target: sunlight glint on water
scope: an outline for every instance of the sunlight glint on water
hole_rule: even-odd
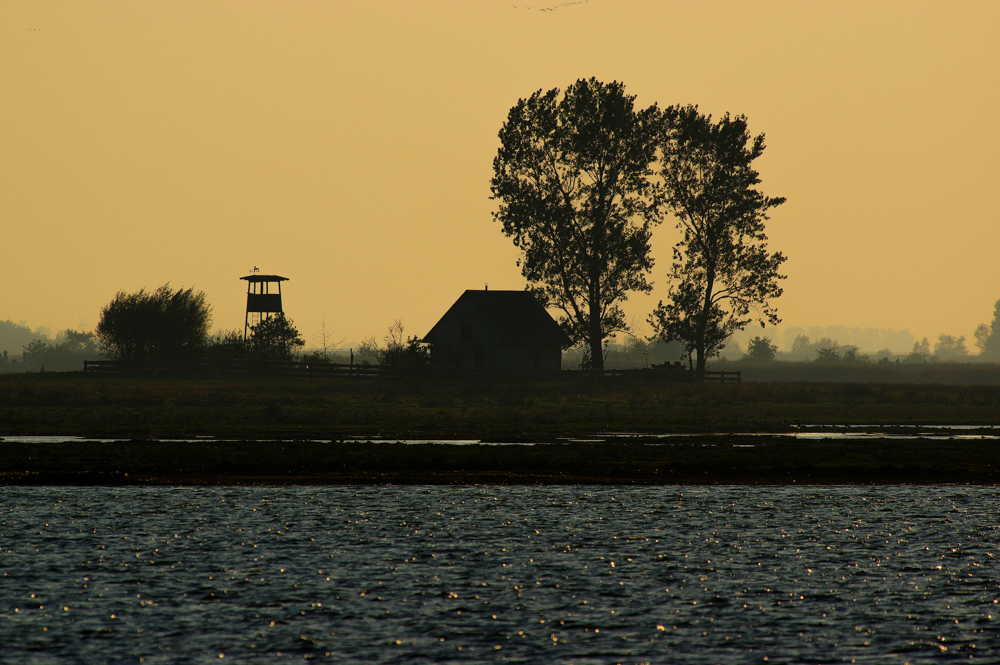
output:
[[[219,662],[220,655],[237,662],[314,659],[356,663],[535,662],[599,663],[616,662],[812,662],[911,663],[936,661],[943,654],[974,663],[994,663],[1000,650],[996,488],[972,487],[646,487],[640,488],[542,487],[76,488],[7,488],[0,497],[0,639],[3,662]]]

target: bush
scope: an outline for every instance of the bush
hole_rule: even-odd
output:
[[[385,347],[380,347],[372,336],[361,341],[356,356],[358,364],[367,365],[406,366],[419,366],[428,365],[430,361],[429,352],[416,336],[406,338],[403,333],[404,327],[401,320],[396,319],[384,337]]]
[[[305,344],[293,322],[282,313],[265,319],[251,327],[251,334],[247,342],[247,348],[251,357],[260,360],[271,360],[288,361],[293,359],[294,351]]]
[[[221,331],[212,337],[207,344],[206,353],[208,357],[214,358],[238,360],[248,358],[249,354],[246,343],[244,341],[242,332],[235,330],[229,330],[225,331]]]
[[[142,289],[135,293],[118,292],[113,300],[103,308],[95,332],[103,353],[106,357],[134,364],[161,362],[169,363],[197,355],[206,347],[211,319],[211,307],[207,304],[204,292],[185,289],[174,291],[167,284],[150,293]]]

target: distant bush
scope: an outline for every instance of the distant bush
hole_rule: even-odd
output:
[[[743,356],[743,360],[755,362],[767,362],[774,361],[777,350],[777,345],[773,343],[769,337],[756,336],[749,341],[747,353]]]
[[[361,343],[355,355],[356,362],[360,364],[393,366],[420,366],[429,365],[430,357],[427,347],[421,343],[420,338],[415,336],[408,338],[404,336],[404,326],[398,318],[389,328],[386,334],[383,338],[384,346],[380,346],[373,337],[365,338]]]

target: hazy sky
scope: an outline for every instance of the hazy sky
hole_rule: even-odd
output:
[[[492,219],[489,185],[500,126],[517,99],[585,77],[623,81],[641,106],[697,103],[705,112],[747,114],[752,132],[767,134],[767,150],[758,163],[766,195],[788,197],[767,225],[772,248],[787,254],[785,294],[777,303],[783,326],[839,325],[903,329],[920,336],[967,335],[990,316],[999,293],[1000,191],[1000,2],[670,2],[665,0],[360,2],[313,1],[61,2],[6,0],[0,4],[0,318],[57,328],[92,328],[114,292],[162,285],[193,286],[208,293],[216,328],[243,328],[245,276],[252,267],[291,278],[284,284],[285,310],[312,345],[323,320],[335,339],[381,336],[394,319],[402,319],[409,334],[424,334],[466,288],[523,288],[515,249]],[[664,275],[675,233],[670,220],[654,235],[654,294],[630,301],[626,310],[640,325],[666,290]]]

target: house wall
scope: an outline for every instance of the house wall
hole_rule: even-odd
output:
[[[509,345],[501,346],[499,350],[500,364],[501,371],[559,371],[561,367],[561,347],[557,345],[539,345]]]
[[[561,348],[557,345],[502,345],[497,332],[474,304],[460,302],[436,325],[438,341],[431,345],[431,364],[436,368],[469,371],[504,372],[557,371],[561,368]]]
[[[459,301],[437,325],[438,341],[431,346],[431,366],[449,369],[491,371],[496,371],[500,365],[499,356],[499,337],[477,307],[471,303]]]

